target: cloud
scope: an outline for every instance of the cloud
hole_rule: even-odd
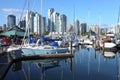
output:
[[[10,8],[3,8],[2,11],[5,12],[3,13],[8,15],[12,14],[18,17],[19,15],[20,17],[23,13],[23,17],[25,15],[27,10],[22,11],[24,10],[20,9],[16,9]]]

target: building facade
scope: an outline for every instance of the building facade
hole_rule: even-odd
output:
[[[42,34],[40,33],[41,29],[41,15],[40,15],[37,13],[35,13],[34,20],[34,33],[38,34],[38,35]]]
[[[10,27],[16,26],[16,16],[12,15],[8,15],[7,18],[7,26]]]
[[[53,16],[54,8],[50,8],[49,10],[48,8],[48,30],[49,32],[53,32],[54,30],[53,29],[54,25],[53,20]]]
[[[67,19],[66,15],[62,14],[61,16],[60,14],[60,21],[59,19],[60,23],[59,32],[60,33],[64,34],[67,30]]]
[[[53,28],[53,32],[59,32],[59,28],[60,24],[59,17],[60,16],[59,13],[55,12],[53,12],[53,25],[54,23]]]
[[[80,26],[80,31],[82,35],[86,33],[87,31],[87,23],[81,23]]]
[[[76,35],[80,34],[80,31],[79,20],[75,20],[74,25],[75,34],[78,34]]]

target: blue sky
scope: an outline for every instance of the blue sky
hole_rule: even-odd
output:
[[[67,16],[69,23],[73,24],[74,12],[74,6],[75,8],[75,18],[79,20],[81,22],[86,22],[90,25],[94,24],[98,24],[100,20],[101,24],[102,24],[110,26],[113,25],[117,24],[118,15],[118,11],[120,3],[120,0],[43,0],[43,15],[46,17],[48,17],[48,9],[50,8],[54,8],[56,12],[59,12],[61,14],[65,14]],[[25,4],[25,2],[28,0],[0,0],[0,25],[1,25],[7,22],[6,19],[7,15],[12,14],[16,15],[17,16],[17,20],[19,19]],[[30,2],[30,4],[29,9],[36,12],[40,13],[41,12],[41,8],[39,7],[41,7],[40,2],[42,1],[38,0],[29,0]],[[27,8],[27,4],[25,8],[26,10]]]

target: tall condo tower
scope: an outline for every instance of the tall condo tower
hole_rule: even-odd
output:
[[[67,23],[67,19],[66,15],[62,14],[61,16],[60,14],[60,23],[59,32],[63,34],[66,32]]]
[[[12,15],[8,15],[7,18],[7,25],[8,27],[12,27],[16,25],[16,16]]]
[[[54,30],[53,29],[54,25],[53,20],[53,16],[54,8],[50,8],[49,10],[48,8],[48,28],[49,32],[53,32]]]

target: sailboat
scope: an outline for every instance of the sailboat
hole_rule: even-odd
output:
[[[120,32],[118,32],[119,29],[118,29],[120,26],[120,20],[119,22],[120,18],[120,5],[119,8],[118,18],[116,30],[116,32],[117,30],[116,34]],[[119,48],[120,46],[120,36],[116,36],[116,40],[115,41]]]
[[[26,46],[21,48],[22,51],[23,51],[23,55],[41,55],[41,54],[56,54],[56,53],[67,53],[69,51],[68,48],[63,48],[58,45],[58,42],[56,42],[51,39],[46,38],[44,36],[41,36],[40,39],[38,39],[35,45],[32,46]],[[46,45],[46,44],[44,45],[44,42],[49,41],[50,40],[50,42],[52,42],[52,43]],[[29,27],[28,27],[28,33],[29,33]],[[41,0],[41,5],[42,5],[42,0]],[[41,8],[41,11],[42,11],[42,8]],[[42,23],[42,20],[41,20],[41,23]],[[39,44],[40,42],[41,44]],[[42,7],[42,6],[41,7]],[[42,14],[41,15],[42,15]]]

